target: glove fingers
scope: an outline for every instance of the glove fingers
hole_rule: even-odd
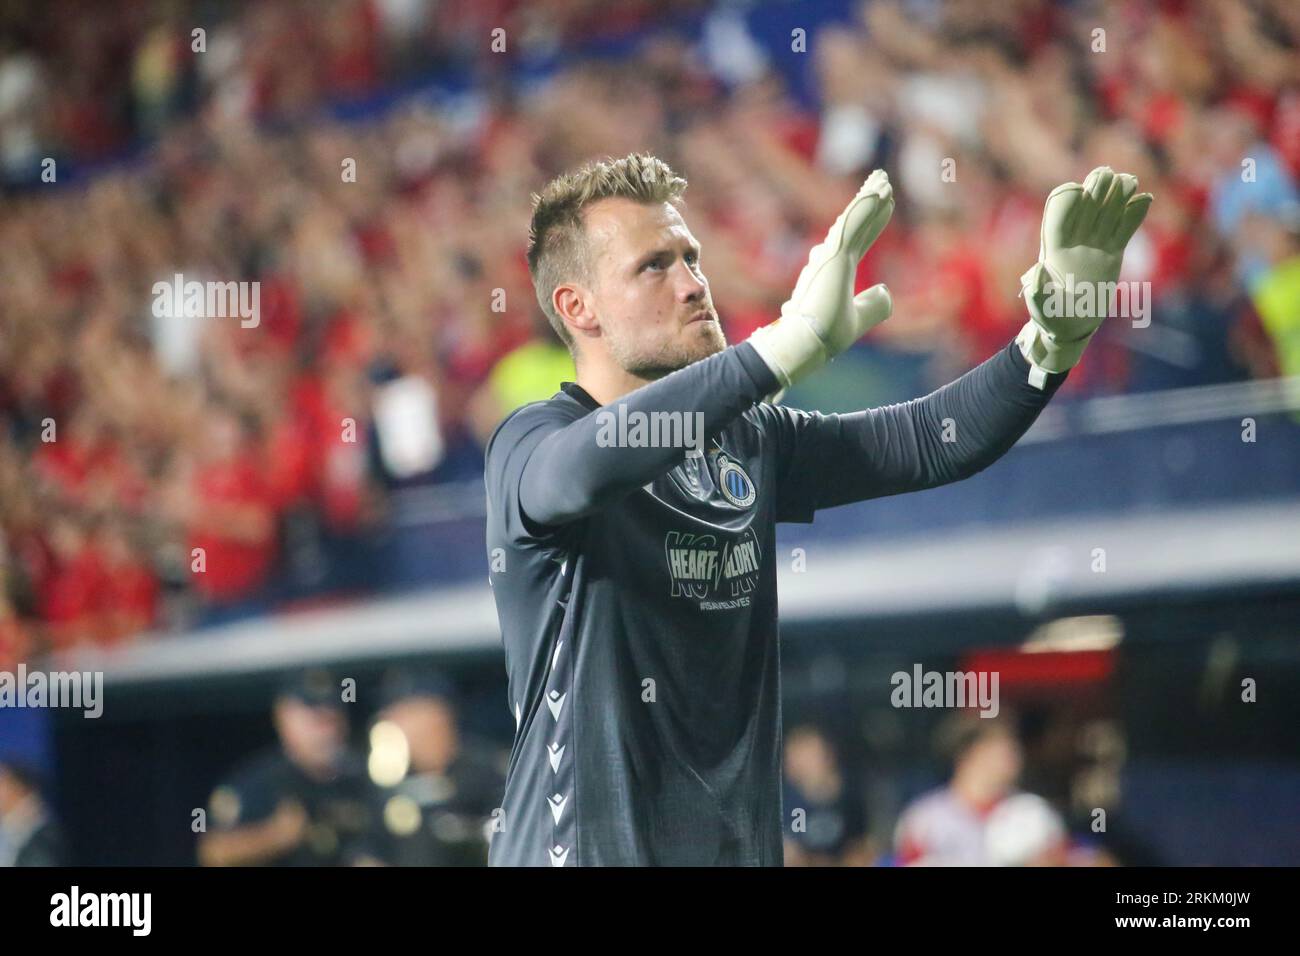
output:
[[[855,259],[860,259],[883,230],[891,217],[894,206],[891,191],[886,183],[884,195],[874,194],[855,200],[845,227],[847,231],[841,247]]]
[[[1083,244],[1093,232],[1103,204],[1114,177],[1112,169],[1103,166],[1092,170],[1084,181],[1084,197],[1081,209],[1072,225],[1072,244]]]
[[[1129,203],[1124,207],[1124,214],[1120,217],[1119,228],[1116,240],[1119,244],[1119,248],[1124,248],[1147,216],[1147,210],[1151,208],[1151,201],[1154,197],[1149,193],[1139,193],[1127,202]]]
[[[882,283],[870,287],[854,297],[854,309],[858,320],[859,334],[887,319],[892,315],[892,298],[887,287]]]
[[[1061,248],[1067,244],[1067,240],[1071,234],[1073,222],[1081,207],[1084,194],[1082,185],[1075,183],[1067,183],[1054,189],[1049,196],[1045,205],[1042,230],[1042,240],[1044,247],[1039,254],[1050,248]]]
[[[831,252],[838,250],[847,231],[851,231],[850,220],[857,220],[862,214],[862,208],[859,201],[877,194],[883,170],[875,170],[868,177],[853,198],[832,224],[822,245],[828,247]]]
[[[1092,173],[1094,181],[1089,189],[1089,194],[1099,208],[1104,201],[1113,183],[1115,175],[1112,169],[1106,165],[1095,169]]]
[[[1122,220],[1124,210],[1129,200],[1136,191],[1137,181],[1132,175],[1120,173],[1116,175],[1098,218],[1097,229],[1105,247],[1109,247],[1113,236]]]
[[[844,250],[860,258],[879,235],[892,215],[893,208],[892,187],[884,170],[875,170],[867,179],[854,198],[833,224],[826,238],[824,252],[832,254]]]
[[[889,318],[892,313],[892,299],[888,290],[884,284],[876,284],[853,297],[851,312],[846,318],[834,331],[828,345],[828,351],[832,357],[841,353],[853,345],[865,332]]]

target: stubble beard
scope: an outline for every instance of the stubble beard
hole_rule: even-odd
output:
[[[715,320],[690,324],[685,341],[675,341],[665,344],[650,354],[632,352],[620,344],[611,348],[616,363],[628,373],[647,380],[656,380],[721,351],[727,347],[725,336],[719,323]]]

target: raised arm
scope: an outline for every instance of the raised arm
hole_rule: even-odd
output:
[[[1066,373],[1050,374],[1041,390],[1028,382],[1029,364],[1013,342],[985,362],[927,396],[909,402],[845,414],[827,415],[767,405],[761,406],[776,435],[783,455],[778,475],[778,521],[811,521],[816,510],[869,499],[935,487],[970,477],[1000,458],[1025,433],[1066,377]]]
[[[487,451],[486,482],[493,507],[504,508],[509,533],[518,540],[543,538],[556,528],[591,513],[655,479],[683,459],[684,447],[625,447],[600,440],[610,415],[681,415],[699,427],[698,440],[715,433],[763,397],[777,394],[834,358],[871,327],[888,318],[893,304],[883,284],[853,296],[856,265],[887,223],[893,212],[892,188],[884,171],[876,170],[829,229],[825,240],[813,248],[795,288],[776,321],[757,330],[749,340],[633,391],[608,408],[572,421],[565,409],[538,405],[515,414],[494,434]]]
[[[517,496],[524,531],[557,527],[592,513],[652,481],[682,461],[687,449],[680,444],[668,447],[627,447],[607,439],[616,437],[617,420],[672,421],[672,415],[683,425],[680,434],[702,443],[705,436],[716,433],[760,399],[778,389],[778,381],[749,343],[741,343],[631,392],[609,406],[567,423],[552,409],[537,405],[518,414],[495,435],[487,450],[489,491],[504,499]]]
[[[937,486],[972,476],[1002,456],[1024,434],[1063,381],[1104,319],[1112,312],[1125,247],[1143,220],[1153,197],[1137,191],[1136,178],[1098,166],[1082,184],[1068,183],[1053,189],[1045,205],[1038,262],[1022,276],[1022,292],[1031,317],[1012,344],[973,370],[922,399],[847,415],[826,416],[764,406],[781,443],[783,459],[778,520],[809,521],[815,509]]]

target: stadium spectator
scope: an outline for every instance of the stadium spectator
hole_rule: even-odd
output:
[[[917,394],[981,359],[1021,324],[1018,269],[1036,250],[1040,196],[1062,179],[1104,162],[1133,171],[1160,200],[1130,246],[1123,278],[1150,282],[1158,321],[1143,330],[1108,322],[1062,398],[1297,373],[1291,312],[1295,227],[1285,226],[1300,171],[1300,20],[1289,2],[1108,5],[1104,38],[1084,10],[1040,0],[993,8],[880,0],[809,36],[808,57],[760,45],[734,11],[699,0],[621,5],[617,17],[599,3],[391,4],[345,0],[318,17],[304,0],[230,6],[206,25],[202,54],[181,16],[134,4],[25,4],[0,15],[0,177],[7,188],[0,225],[0,372],[0,523],[13,567],[4,582],[33,654],[179,623],[156,596],[167,580],[187,588],[205,624],[269,608],[304,591],[382,585],[362,559],[313,570],[286,566],[302,527],[321,529],[323,556],[356,555],[395,518],[383,496],[408,485],[475,476],[492,419],[560,374],[560,348],[542,337],[523,254],[530,192],[560,169],[596,155],[655,148],[692,180],[692,225],[708,254],[713,296],[730,340],[739,340],[778,311],[809,248],[871,166],[892,169],[899,215],[861,267],[860,286],[888,279],[900,321],[882,324],[859,345],[881,380]],[[154,282],[190,279],[260,282],[258,325],[155,308]],[[439,71],[491,77],[473,97],[439,102],[417,94],[384,109],[380,94]],[[420,401],[423,443],[399,466],[376,404],[395,394]],[[583,55],[588,39],[617,28],[633,31],[618,63]],[[131,597],[94,582],[107,561],[130,563]],[[552,65],[544,84],[511,69],[529,56]],[[483,37],[490,23],[512,37],[506,57],[491,52]],[[344,125],[328,117],[344,101],[368,120]],[[207,570],[193,574],[193,547],[203,547]],[[57,179],[42,182],[43,159],[56,159]],[[128,160],[89,174],[89,164],[124,155]]]
[[[61,866],[65,861],[65,848],[61,829],[43,798],[37,776],[33,770],[20,761],[12,759],[0,759],[0,867],[42,867]]]
[[[818,728],[805,725],[792,728],[785,736],[783,765],[785,777],[783,805],[790,829],[785,842],[785,866],[869,866],[876,855],[868,835],[864,799],[842,768],[832,745]]]
[[[382,691],[384,703],[371,729],[370,774],[381,787],[366,844],[374,858],[390,865],[409,866],[486,865],[489,826],[502,824],[493,814],[501,801],[505,778],[487,753],[462,738],[458,727],[452,687],[446,679],[433,672],[406,670],[389,674]]]
[[[502,357],[494,364],[485,381],[471,397],[467,411],[471,428],[477,440],[483,445],[508,412],[530,402],[544,400],[553,394],[557,382],[572,381],[575,375],[572,357],[540,318],[533,338]]]
[[[268,584],[276,548],[274,502],[249,426],[228,410],[216,409],[208,420],[208,434],[195,464],[189,492],[182,500],[188,505],[183,519],[188,530],[188,551],[198,564],[193,566],[196,590],[210,602],[218,604],[256,598]]]
[[[900,814],[895,833],[896,860],[903,865],[956,866],[1029,865],[1062,865],[1067,859],[1068,841],[1063,821],[1052,807],[1036,795],[1017,792],[1016,786],[1023,764],[1023,752],[1007,711],[997,718],[958,714],[940,730],[941,746],[951,761],[952,775],[947,785],[919,796]]]
[[[1283,220],[1270,215],[1251,216],[1246,222],[1249,244],[1257,252],[1261,272],[1250,287],[1251,299],[1263,326],[1272,340],[1273,348],[1282,375],[1300,376],[1300,201],[1283,210],[1287,218]]]
[[[198,845],[198,861],[205,866],[344,866],[359,860],[359,841],[369,827],[370,789],[360,759],[347,748],[347,719],[342,709],[340,684],[326,672],[313,670],[291,676],[277,693],[272,714],[280,745],[248,761],[212,792],[208,808],[208,830],[201,834]]]

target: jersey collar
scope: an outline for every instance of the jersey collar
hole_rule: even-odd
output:
[[[601,407],[600,403],[593,398],[586,390],[576,383],[572,382],[561,382],[561,390],[572,398],[585,408],[593,411]]]

